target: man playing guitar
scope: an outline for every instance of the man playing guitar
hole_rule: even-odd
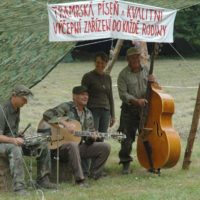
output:
[[[81,163],[81,159],[88,159],[88,158],[92,159],[90,170],[90,177],[96,180],[102,176],[102,170],[110,153],[110,145],[106,143],[95,142],[96,137],[95,135],[90,137],[82,137],[80,144],[71,141],[61,145],[59,148],[59,153],[60,157],[59,159],[63,162],[69,161],[71,165],[74,175],[76,184],[78,184],[81,186],[85,186],[85,179],[82,168]],[[52,109],[47,110],[43,115],[44,120],[49,123],[53,123],[54,121],[58,121],[57,119],[63,117],[68,120],[59,120],[59,122],[66,129],[73,134],[76,130],[76,128],[69,120],[76,120],[80,122],[83,131],[94,131],[94,123],[92,114],[90,110],[86,107],[88,100],[88,95],[87,88],[83,86],[77,86],[72,89],[73,97],[73,101],[63,103],[59,105]]]

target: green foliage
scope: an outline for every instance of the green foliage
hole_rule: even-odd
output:
[[[47,14],[46,1],[40,2],[29,0],[26,1],[22,0],[13,1],[9,0],[2,0],[0,4],[0,71],[1,76],[0,83],[0,103],[2,103],[5,99],[9,97],[11,91],[14,85],[19,84],[24,84],[30,87],[42,79],[47,72],[52,69],[57,61],[68,52],[69,52],[74,45],[74,43],[70,43],[48,42],[48,19]]]
[[[190,8],[184,9],[178,12],[177,15],[175,23],[175,37],[178,38],[183,38],[187,41],[193,45],[200,46],[200,14],[199,16],[200,10],[200,5],[198,5]]]

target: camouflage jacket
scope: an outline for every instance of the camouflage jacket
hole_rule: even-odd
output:
[[[59,117],[66,117],[69,119],[71,119],[76,120],[80,122],[82,127],[82,130],[94,131],[94,122],[93,117],[91,111],[87,108],[85,106],[84,111],[84,120],[82,123],[79,116],[78,115],[77,110],[75,104],[71,101],[69,102],[65,102],[55,107],[44,112],[43,116],[44,120],[48,122],[49,120],[53,120]]]

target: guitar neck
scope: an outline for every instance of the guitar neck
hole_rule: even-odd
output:
[[[94,135],[100,138],[110,138],[110,134],[108,133],[98,132],[84,131],[75,131],[74,135],[80,137],[85,137],[83,136],[89,137]]]

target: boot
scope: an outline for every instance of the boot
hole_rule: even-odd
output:
[[[49,178],[50,177],[46,176],[44,177],[38,181],[37,182],[38,186],[45,189],[57,189],[56,184],[50,182]]]
[[[15,194],[18,196],[26,196],[30,195],[25,189],[21,189],[16,191],[15,190]]]
[[[130,162],[125,162],[127,163],[123,163],[122,175],[123,174],[130,174],[131,173],[130,166]]]
[[[75,181],[75,185],[77,185],[82,188],[88,188],[89,187],[88,183],[86,183],[85,179],[80,179],[82,180],[77,180]]]

